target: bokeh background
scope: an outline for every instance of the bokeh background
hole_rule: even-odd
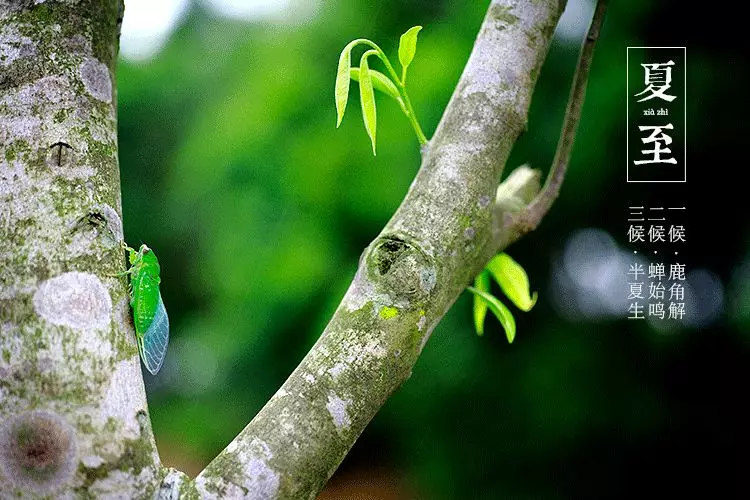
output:
[[[747,162],[738,138],[745,136],[747,72],[741,16],[691,8],[682,2],[612,1],[596,56],[574,157],[561,197],[539,230],[508,250],[527,270],[541,300],[532,312],[518,315],[518,339],[509,346],[499,325],[489,318],[484,338],[472,332],[470,298],[464,293],[435,331],[411,377],[378,414],[324,492],[322,498],[460,499],[465,498],[629,498],[635,495],[707,493],[714,497],[747,497],[748,433],[747,387],[750,352],[750,227],[741,176]],[[343,125],[336,131],[333,86],[339,50],[352,38],[369,36],[395,57],[399,34],[416,23],[424,26],[410,74],[410,96],[427,135],[434,130],[461,72],[489,2],[437,0],[127,0],[118,73],[120,152],[125,232],[131,246],[148,241],[162,261],[162,292],[172,323],[170,352],[158,378],[145,374],[155,434],[164,461],[195,475],[241,430],[286,378],[319,335],[351,280],[361,251],[378,233],[402,199],[419,165],[419,146],[397,106],[379,95],[378,157],[373,159],[359,114],[355,87]],[[688,46],[687,185],[639,185],[625,184],[625,46]],[[628,205],[685,205],[688,242],[678,250],[688,269],[688,315],[678,323],[626,320],[627,266],[640,258],[626,240]],[[545,171],[552,158],[578,49],[593,9],[593,0],[570,0],[542,72],[532,106],[528,130],[515,147],[509,167],[527,162]]]

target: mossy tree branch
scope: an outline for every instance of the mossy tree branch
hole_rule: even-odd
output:
[[[600,34],[607,6],[609,0],[598,0],[594,14],[587,34],[584,39],[569,96],[561,133],[551,168],[543,189],[516,220],[523,233],[535,229],[549,210],[557,197],[565,177],[572,152],[585,98],[587,84],[595,47]]]

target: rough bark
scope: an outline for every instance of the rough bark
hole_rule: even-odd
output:
[[[120,187],[117,153],[116,96],[113,84],[123,0],[69,0],[64,2],[0,1],[0,253],[0,497],[53,495],[57,497],[141,496],[157,489],[162,474],[154,442],[127,300],[125,281],[109,276],[123,269]]]

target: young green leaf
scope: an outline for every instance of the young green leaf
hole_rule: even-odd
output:
[[[376,155],[376,109],[372,79],[367,58],[376,53],[373,49],[364,53],[360,62],[359,83],[361,107],[366,131],[371,140],[374,155]]]
[[[335,85],[335,101],[337,112],[337,129],[343,118],[347,104],[350,84],[351,51],[359,41],[355,40],[346,45],[340,54]]]
[[[477,289],[473,287],[467,287],[468,290],[485,301],[487,305],[500,322],[504,329],[509,343],[512,343],[515,337],[516,329],[515,319],[509,309],[495,297],[486,292]]]
[[[401,35],[398,52],[399,56],[399,60],[402,67],[402,85],[404,85],[406,80],[406,75],[407,69],[413,60],[416,50],[417,37],[419,32],[422,28],[422,26],[414,26]]]
[[[399,101],[401,98],[397,88],[393,82],[384,74],[376,70],[370,69],[370,74],[374,88],[375,89],[382,92]],[[351,80],[359,81],[360,69],[358,68],[350,68]]]
[[[507,297],[520,309],[526,312],[532,309],[537,299],[537,292],[531,294],[529,282],[527,274],[522,266],[505,253],[500,253],[493,258],[488,264],[486,268],[492,275]]]
[[[484,332],[484,324],[488,307],[485,301],[477,295],[473,295],[473,312],[474,324],[477,335],[481,336]],[[490,292],[490,274],[486,271],[482,271],[475,279],[474,288],[480,291],[488,293]]]

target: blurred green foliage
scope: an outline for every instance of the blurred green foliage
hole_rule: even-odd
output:
[[[337,57],[346,42],[361,35],[378,41],[393,60],[401,32],[420,23],[419,55],[409,69],[409,94],[428,137],[434,129],[460,75],[488,2],[331,0],[322,2],[315,18],[304,24],[245,23],[215,18],[195,5],[160,55],[145,63],[121,62],[118,69],[120,149],[126,241],[147,242],[162,260],[162,294],[170,315],[172,342],[162,374],[147,381],[155,434],[165,460],[195,473],[238,433],[286,378],[319,335],[351,280],[361,251],[379,232],[405,194],[420,164],[420,150],[396,102],[378,94],[379,154],[373,159],[360,117],[349,114],[337,131],[333,87]],[[685,396],[680,382],[669,383],[671,369],[687,371],[696,350],[703,351],[702,337],[659,339],[647,329],[616,321],[601,324],[563,322],[548,304],[550,257],[561,250],[561,239],[578,227],[607,226],[619,239],[626,199],[611,193],[624,175],[624,46],[647,43],[653,4],[641,1],[613,2],[595,58],[577,146],[562,196],[541,228],[511,249],[541,294],[538,306],[518,319],[518,340],[509,347],[498,322],[488,322],[483,338],[473,333],[470,297],[464,294],[435,331],[411,377],[371,424],[345,463],[344,472],[382,465],[408,484],[409,493],[422,498],[612,498],[628,490],[630,474],[663,479],[701,469],[678,450],[687,435],[706,450],[714,451],[712,432],[674,424],[671,415],[700,410],[708,400],[720,411],[731,405],[698,383]],[[508,167],[527,162],[545,171],[554,151],[579,43],[554,43],[542,72],[530,114],[529,129],[516,146]],[[728,62],[698,51],[690,67],[724,67]],[[688,88],[699,96],[712,82],[694,71]],[[698,366],[686,380],[699,377],[708,386],[718,376]],[[691,113],[688,131],[706,127]]]

